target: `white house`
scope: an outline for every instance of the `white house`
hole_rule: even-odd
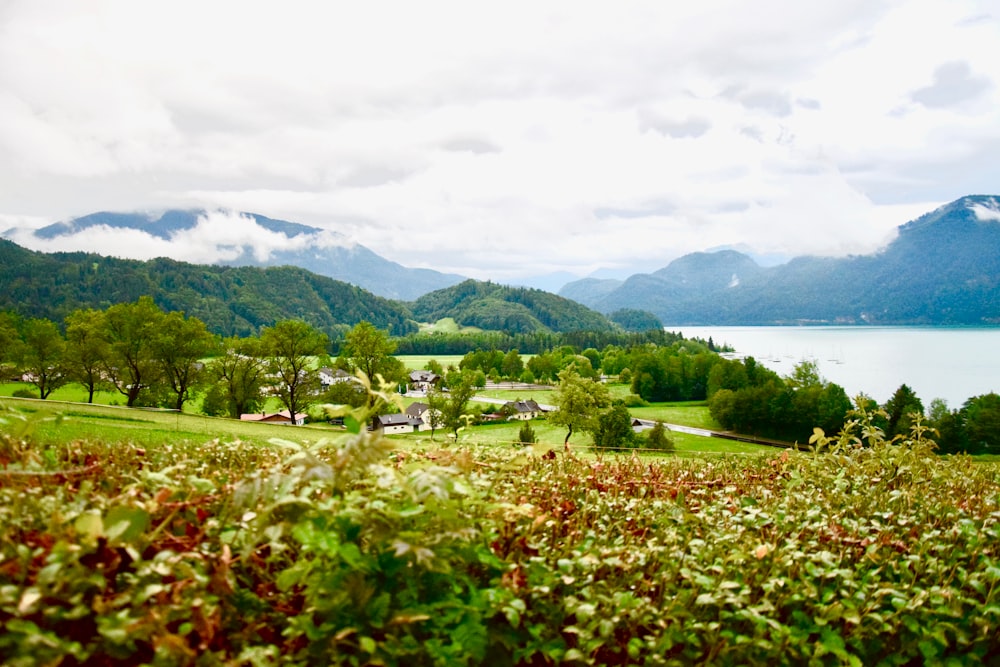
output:
[[[436,410],[432,410],[428,404],[419,402],[415,402],[406,408],[406,414],[417,419],[420,419],[422,423],[417,430],[424,431],[432,429],[432,419],[435,414],[440,418],[440,412]]]
[[[373,419],[371,431],[380,431],[384,434],[410,433],[420,430],[423,424],[423,420],[405,413],[379,415]]]
[[[510,419],[523,420],[529,420],[542,415],[545,411],[537,402],[532,399],[527,400],[511,401],[506,403],[504,407],[512,413]]]

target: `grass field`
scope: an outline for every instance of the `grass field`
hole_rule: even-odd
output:
[[[657,404],[646,407],[630,408],[629,410],[633,417],[650,420],[658,420],[667,423],[679,424],[696,428],[715,430],[721,430],[719,424],[712,418],[706,402],[697,402],[695,403],[671,403]]]
[[[328,426],[304,426],[294,428],[280,425],[249,422],[169,411],[152,410],[93,404],[69,403],[51,400],[24,399],[0,397],[0,409],[14,410],[28,418],[22,422],[8,413],[5,424],[0,426],[5,432],[19,427],[28,429],[40,443],[48,443],[81,440],[116,442],[130,442],[139,446],[145,446],[181,442],[204,442],[217,438],[248,443],[262,443],[272,438],[292,438],[303,442],[316,440],[333,434],[337,430]]]
[[[456,368],[464,355],[396,355],[406,368],[412,370],[421,370],[425,369],[428,362],[432,359],[440,363],[442,367],[446,369],[453,364]]]
[[[340,432],[337,428],[325,425],[310,425],[293,428],[279,425],[240,421],[194,414],[106,405],[4,397],[0,401],[0,409],[12,409],[28,417],[26,421],[7,418],[7,425],[0,425],[0,429],[28,428],[39,442],[50,443],[79,440],[129,442],[142,447],[174,443],[198,443],[218,439],[259,445],[273,438],[291,439],[302,442],[313,442]],[[755,453],[768,450],[753,445],[675,432],[671,434],[679,454]],[[458,444],[509,447],[517,440],[521,421],[472,427],[459,432]],[[702,427],[708,417],[707,407],[696,404],[689,407],[672,405],[661,413],[674,423]],[[550,425],[543,420],[533,420],[532,427],[536,433],[538,450],[561,449],[566,433],[564,428]],[[431,444],[430,431],[388,437],[401,445],[421,447]],[[590,436],[586,434],[574,434],[570,441],[571,447],[577,451],[592,453]],[[434,433],[434,444],[441,445],[452,443],[448,433],[439,430]],[[405,405],[420,399],[404,399]]]

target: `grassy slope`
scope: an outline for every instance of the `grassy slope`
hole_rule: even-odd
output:
[[[83,440],[117,442],[131,442],[139,446],[146,446],[182,442],[204,442],[216,439],[249,443],[262,443],[272,438],[294,438],[301,441],[313,441],[333,435],[336,431],[330,427],[316,426],[291,427],[272,424],[264,424],[166,411],[135,409],[115,406],[72,403],[50,400],[6,398],[0,398],[0,409],[10,408],[29,415],[28,424],[38,441],[45,443]],[[7,425],[0,425],[0,429],[13,428],[17,425],[9,420]]]

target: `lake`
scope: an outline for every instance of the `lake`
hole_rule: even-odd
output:
[[[741,356],[752,356],[759,362],[783,376],[791,375],[795,364],[803,360],[815,361],[823,378],[842,386],[851,398],[863,392],[881,403],[886,402],[900,385],[906,383],[920,397],[926,410],[933,398],[943,398],[951,409],[958,409],[968,398],[991,392],[1000,393],[1000,328],[894,327],[859,326],[849,327],[758,327],[666,326],[665,330],[679,332],[687,338],[712,338],[717,345],[728,344]]]

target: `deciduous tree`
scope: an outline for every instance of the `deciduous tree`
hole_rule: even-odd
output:
[[[465,370],[451,373],[447,376],[448,392],[431,392],[436,395],[430,402],[431,408],[438,411],[438,417],[432,415],[432,419],[439,419],[442,426],[452,432],[453,436],[457,439],[458,431],[466,425],[467,410],[469,402],[476,392],[476,371]]]
[[[346,334],[341,356],[349,359],[353,367],[360,370],[374,383],[377,374],[382,374],[383,379],[390,380],[386,372],[393,369],[389,361],[396,348],[395,344],[386,333],[378,329],[368,321],[361,321]]]
[[[15,360],[19,355],[17,349],[20,345],[20,338],[18,332],[15,316],[7,312],[0,312],[0,369],[3,369],[3,363]]]
[[[112,386],[125,397],[129,407],[133,406],[143,391],[162,381],[162,370],[156,355],[156,339],[165,314],[153,301],[151,297],[145,296],[132,303],[115,304],[105,311],[103,334],[109,347],[109,354],[104,363],[104,372]]]
[[[170,388],[174,398],[174,409],[181,411],[185,402],[190,399],[190,389],[200,383],[205,375],[203,359],[211,354],[215,345],[215,339],[200,319],[192,317],[187,319],[183,313],[175,311],[166,314],[154,340],[154,352],[161,366],[163,376]]]
[[[314,357],[327,353],[328,337],[305,322],[298,320],[285,320],[263,330],[261,334],[263,349],[269,360],[269,371],[272,377],[271,385],[275,393],[289,412],[293,423],[297,414],[304,411],[317,399],[321,387]]]
[[[22,335],[21,360],[21,367],[29,381],[37,387],[41,399],[47,399],[53,390],[69,382],[69,372],[65,362],[65,341],[55,323],[46,319],[33,318],[24,322]]]
[[[593,431],[596,418],[600,410],[610,405],[610,394],[606,386],[591,379],[582,377],[574,369],[570,368],[559,373],[560,383],[554,397],[554,401],[557,409],[548,415],[548,421],[567,428],[567,434],[564,440],[564,447],[568,449],[570,439],[574,431]]]
[[[240,415],[257,411],[263,402],[262,389],[265,381],[268,363],[260,339],[231,337],[222,342],[222,353],[209,363],[208,372],[216,381],[221,393],[228,415],[238,419]]]
[[[65,318],[66,328],[66,362],[72,378],[84,386],[88,391],[88,403],[93,403],[95,391],[104,383],[103,366],[107,361],[110,351],[106,338],[103,334],[105,313],[94,309],[79,309],[71,313]]]
[[[593,434],[594,446],[599,449],[613,451],[633,446],[635,444],[636,436],[631,424],[631,417],[626,406],[621,403],[617,403],[603,410],[598,413]]]

